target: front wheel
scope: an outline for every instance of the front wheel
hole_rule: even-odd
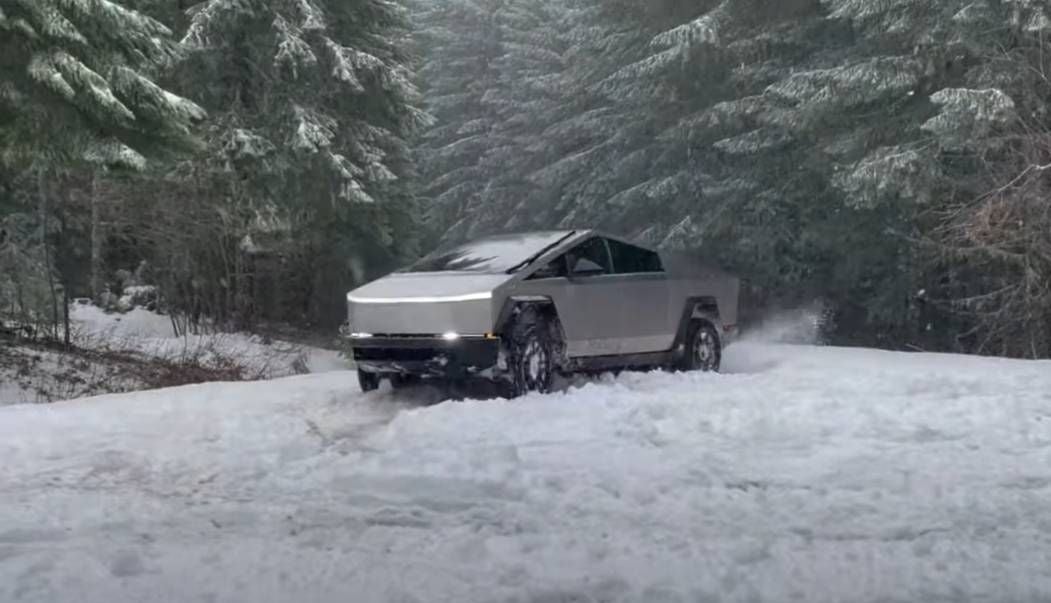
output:
[[[690,328],[686,343],[686,347],[682,365],[684,370],[691,371],[718,372],[720,368],[722,348],[719,334],[713,325],[706,321],[696,321]]]
[[[518,397],[531,392],[546,393],[550,392],[554,381],[556,349],[555,324],[534,308],[524,308],[516,318],[508,344],[509,397]]]
[[[376,391],[379,387],[380,383],[380,376],[374,373],[370,373],[360,369],[357,371],[359,384],[362,391],[367,393],[368,392]]]

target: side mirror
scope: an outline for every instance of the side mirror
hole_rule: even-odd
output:
[[[578,277],[584,277],[601,275],[606,273],[605,268],[586,258],[579,258],[573,266],[572,275]]]

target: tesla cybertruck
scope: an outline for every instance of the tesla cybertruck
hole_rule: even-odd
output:
[[[386,379],[395,387],[422,380],[454,382],[482,379],[499,383],[509,397],[550,391],[555,374],[646,369],[719,371],[723,345],[736,329],[740,280],[689,256],[658,252],[597,231],[576,230],[497,235],[432,253],[411,265],[348,293],[348,335],[362,390],[373,391]]]

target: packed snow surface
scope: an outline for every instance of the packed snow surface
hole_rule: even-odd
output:
[[[517,400],[432,403],[430,391],[358,393],[351,372],[306,375],[268,383],[203,385],[41,406],[0,407],[0,601],[109,603],[166,601],[261,602],[863,601],[1051,601],[1051,364],[829,348],[738,344],[727,349],[726,374],[628,374],[573,386],[563,393]]]

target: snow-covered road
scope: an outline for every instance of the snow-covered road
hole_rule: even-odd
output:
[[[826,348],[739,344],[727,350],[727,375],[630,374],[574,388],[565,393],[504,402],[418,404],[425,391],[398,401],[392,393],[359,394],[349,373],[329,373],[255,384],[213,384],[52,405],[0,407],[0,602],[276,602],[849,601],[1051,601],[1051,364]]]

